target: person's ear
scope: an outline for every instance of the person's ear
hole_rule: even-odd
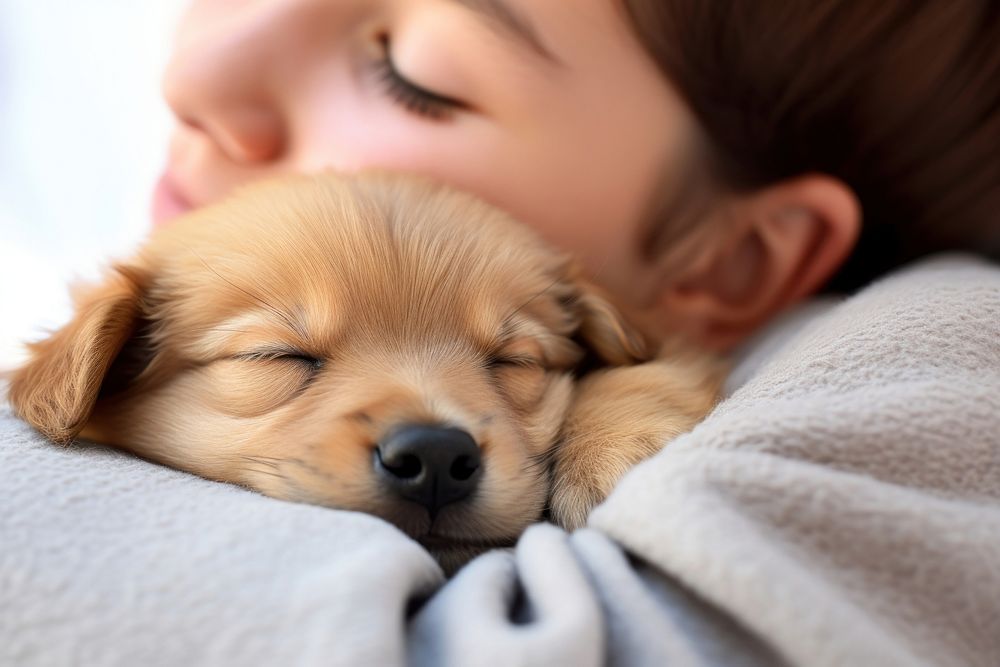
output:
[[[669,317],[695,340],[714,348],[727,349],[740,342],[780,311],[820,289],[846,259],[856,243],[861,223],[860,206],[851,189],[838,180],[822,175],[807,175],[771,186],[735,201],[728,210],[727,220],[705,243],[699,260],[666,281],[661,291],[659,309],[663,317]]]

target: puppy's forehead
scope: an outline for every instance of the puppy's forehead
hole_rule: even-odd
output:
[[[563,260],[528,229],[498,211],[466,195],[408,179],[372,176],[349,178],[315,176],[293,178],[246,190],[230,201],[184,218],[153,243],[161,259],[165,300],[176,304],[174,316],[201,317],[208,323],[290,320],[287,324],[331,335],[346,326],[376,330],[381,336],[423,334],[459,326],[482,327],[481,335],[494,336],[503,319],[530,301],[544,301],[546,291],[558,281]],[[187,310],[177,301],[194,301]]]

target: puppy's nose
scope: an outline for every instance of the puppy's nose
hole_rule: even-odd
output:
[[[424,425],[408,425],[395,431],[377,445],[374,466],[386,484],[399,496],[418,503],[428,509],[432,520],[441,507],[467,497],[477,486],[481,473],[481,461],[479,448],[470,434],[461,429]]]

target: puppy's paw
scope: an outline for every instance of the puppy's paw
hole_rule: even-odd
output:
[[[569,532],[584,526],[591,510],[604,499],[593,490],[568,484],[564,484],[553,488],[550,504],[550,516],[552,521]]]
[[[618,440],[604,439],[599,433],[595,439],[581,439],[579,433],[572,443],[564,440],[556,457],[550,502],[550,512],[553,521],[569,531],[584,526],[592,509],[605,500],[622,476],[636,463],[656,451],[660,447],[652,443],[640,442],[628,437]]]
[[[636,464],[657,452],[671,440],[694,427],[714,406],[725,367],[716,357],[687,354],[634,366],[613,368],[588,375],[578,385],[577,394],[563,428],[561,442],[553,453],[554,466],[550,500],[550,513],[555,522],[570,530],[584,525],[591,510],[607,497],[624,474]]]

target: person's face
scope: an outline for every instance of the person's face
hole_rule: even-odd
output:
[[[655,191],[680,168],[695,123],[630,31],[626,18],[611,0],[196,0],[183,20],[165,82],[165,95],[178,120],[166,174],[154,200],[154,216],[158,224],[189,208],[217,200],[235,186],[268,175],[292,171],[386,169],[421,173],[473,192],[530,224],[555,244],[578,255],[587,270],[625,306],[639,306],[652,297],[655,273],[641,261],[638,245],[646,211]]]

